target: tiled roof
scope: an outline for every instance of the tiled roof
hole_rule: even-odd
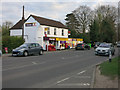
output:
[[[58,21],[53,20],[44,18],[42,17],[31,15],[35,20],[36,20],[42,25],[50,26],[62,28],[67,28],[65,25]]]
[[[24,21],[27,21],[31,16],[42,25],[50,26],[54,27],[63,28],[67,29],[67,27],[63,24],[61,22],[49,19],[48,19],[41,17],[33,15],[31,15]],[[10,30],[15,29],[22,29],[23,24],[22,20],[18,21]]]
[[[22,20],[20,20],[11,28],[10,29],[10,30],[15,29],[22,29],[23,24]],[[25,19],[24,22],[26,21]]]

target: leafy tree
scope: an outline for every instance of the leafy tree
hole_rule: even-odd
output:
[[[99,34],[98,29],[99,31],[99,23],[97,19],[95,19],[90,26],[90,40],[93,42],[97,42],[99,39]]]
[[[15,36],[17,37],[13,36],[3,36],[2,39],[2,52],[5,53],[5,52],[4,48],[7,47],[8,49],[9,54],[12,50],[13,49],[19,46],[24,43],[24,39],[23,41],[22,37],[19,37]]]
[[[23,38],[22,40],[22,37],[10,36],[10,29],[9,31],[10,27],[11,29],[12,23],[7,21],[8,22],[4,22],[1,27],[2,28],[2,32],[1,37],[2,35],[2,41],[0,42],[2,46],[2,52],[5,53],[5,52],[4,48],[7,47],[8,49],[9,54],[12,50],[13,49],[19,46],[25,42]]]
[[[71,34],[70,37],[76,37],[76,36],[78,33],[78,26],[79,26],[78,22],[73,13],[68,14],[66,15],[66,19],[64,20],[66,20],[66,24],[69,29],[70,32],[71,30]]]

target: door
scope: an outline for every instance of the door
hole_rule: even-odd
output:
[[[35,43],[31,43],[33,44],[30,44],[29,53],[31,54],[35,54],[36,52],[36,47]]]

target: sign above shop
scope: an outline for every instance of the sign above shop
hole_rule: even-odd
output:
[[[51,40],[55,41],[57,39],[55,38],[49,38],[49,40]]]
[[[27,27],[36,26],[36,25],[35,21],[34,23],[26,23],[25,26]]]

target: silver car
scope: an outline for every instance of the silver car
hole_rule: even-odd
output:
[[[42,46],[37,43],[25,43],[19,47],[15,49],[13,49],[12,54],[12,56],[26,56],[36,54],[42,55],[43,54],[43,50]]]
[[[120,42],[118,42],[117,45],[117,47],[120,47]]]
[[[109,55],[109,54],[111,50],[111,54],[114,55],[115,51],[113,44],[109,43],[102,43],[99,45],[100,46],[96,48],[95,51],[95,55]]]

